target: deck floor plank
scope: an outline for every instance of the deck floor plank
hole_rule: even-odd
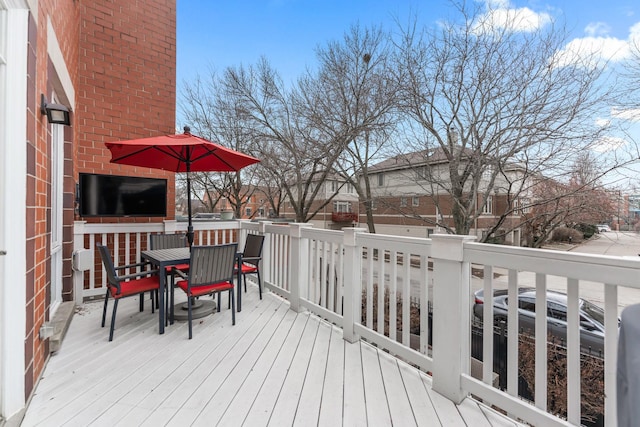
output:
[[[391,415],[389,411],[389,406],[387,400],[387,396],[381,371],[378,352],[371,345],[361,344],[362,367],[364,382],[365,398],[368,423],[372,425],[392,425]]]
[[[296,350],[299,346],[310,317],[308,314],[297,314],[295,321],[282,346],[279,351],[278,356],[272,365],[244,419],[242,425],[247,426],[264,426],[268,425],[269,419],[275,405],[278,400],[281,388],[284,382],[290,367],[293,361]]]
[[[318,427],[332,427],[342,425],[343,416],[344,386],[344,372],[345,342],[342,336],[341,330],[334,326],[331,326],[331,332],[327,365],[325,373],[323,392],[321,398],[320,413],[318,423]]]
[[[290,368],[282,384],[278,398],[270,417],[268,425],[277,427],[286,425],[289,426],[293,424],[300,397],[309,368],[309,363],[320,323],[319,319],[315,317],[310,317],[307,323],[301,340],[298,347],[295,352]]]
[[[328,323],[321,322],[318,329],[302,390],[299,400],[293,425],[304,427],[308,425],[310,419],[318,419],[320,412],[326,370],[330,344],[331,331],[331,327]],[[328,410],[342,410],[339,406]]]
[[[286,314],[261,356],[251,369],[235,395],[233,399],[224,412],[220,414],[220,418],[217,424],[224,426],[241,426],[266,379],[270,371],[294,326],[297,318],[296,313],[290,310],[286,310]]]
[[[101,328],[102,302],[89,303],[77,309],[61,349],[50,358],[27,409],[21,426],[161,426],[264,426],[268,425],[373,426],[407,425],[430,426],[520,426],[516,422],[469,398],[457,405],[432,390],[430,376],[365,342],[348,343],[343,340],[342,330],[306,312],[297,313],[289,309],[288,302],[269,292],[260,301],[254,285],[243,297],[243,311],[237,315],[237,323],[232,327],[230,312],[224,303],[222,312],[194,321],[194,337],[189,341],[186,322],[179,322],[168,327],[164,335],[157,335],[157,313],[152,315],[149,309],[150,300],[146,297],[146,311],[139,313],[137,297],[121,301],[113,343],[108,341],[108,328]]]
[[[404,383],[402,379],[396,358],[386,353],[379,353],[379,360],[387,399],[389,406],[389,410],[393,425],[410,426],[417,426],[416,420],[409,401]]]

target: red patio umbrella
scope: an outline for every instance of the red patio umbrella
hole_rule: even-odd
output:
[[[187,235],[190,246],[193,242],[193,229],[192,224],[190,172],[233,172],[260,161],[253,157],[225,147],[191,134],[189,127],[184,127],[184,134],[169,135],[104,143],[112,154],[111,163],[131,165],[187,173],[188,211],[188,230]]]

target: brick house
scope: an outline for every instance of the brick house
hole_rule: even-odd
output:
[[[405,236],[428,237],[432,234],[446,232],[442,226],[454,227],[452,216],[452,197],[446,189],[450,187],[448,175],[449,160],[439,149],[434,152],[413,152],[392,157],[374,165],[369,168],[372,195],[373,213],[377,233]],[[519,246],[522,238],[520,227],[523,210],[516,205],[528,204],[527,191],[522,191],[516,195],[508,193],[507,188],[518,186],[513,184],[521,181],[522,171],[517,165],[507,165],[502,167],[509,179],[509,183],[498,175],[492,187],[488,184],[492,170],[488,167],[480,179],[477,194],[472,194],[467,190],[467,196],[476,200],[477,208],[480,214],[469,232],[482,238],[484,232],[496,224],[500,216],[507,214],[499,233],[504,243]],[[366,222],[364,204],[360,209],[360,222]],[[461,156],[460,164],[469,161],[467,156]]]
[[[103,142],[175,133],[176,65],[176,0],[151,0],[144,2],[93,0],[0,0],[0,163],[0,310],[0,423],[17,424],[49,357],[52,345],[47,337],[51,320],[70,305],[73,312],[72,261],[73,222],[79,219],[76,212],[76,186],[80,172],[159,177],[167,179],[169,188],[167,212],[174,216],[174,177],[171,173],[109,164],[110,156]],[[41,112],[42,101],[64,105],[71,111],[71,125],[51,124]],[[135,221],[159,221],[163,218],[140,218]]]

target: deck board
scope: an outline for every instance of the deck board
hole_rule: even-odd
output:
[[[101,328],[102,302],[89,303],[77,310],[60,350],[50,358],[27,409],[22,426],[186,426],[280,426],[284,425],[357,426],[379,425],[458,426],[472,425],[497,426],[518,426],[515,422],[468,398],[457,406],[431,389],[431,379],[423,372],[364,342],[349,343],[343,340],[342,330],[306,312],[296,313],[289,309],[288,302],[268,292],[260,301],[256,287],[244,294],[243,311],[237,314],[237,324],[232,327],[230,312],[224,303],[222,312],[194,321],[194,337],[189,341],[186,321],[168,326],[164,335],[157,335],[157,314],[151,314],[147,295],[146,311],[139,313],[137,297],[121,301],[113,341],[108,343],[108,328]]]

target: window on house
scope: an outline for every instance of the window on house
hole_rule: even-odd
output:
[[[351,194],[354,192],[354,188],[352,184],[350,183],[346,183],[343,188],[343,191],[346,193]]]
[[[400,207],[406,207],[407,205],[407,198],[405,197],[401,197],[400,200]]]
[[[370,202],[370,205],[372,210],[376,210],[377,208],[377,201],[374,199],[373,198]]]
[[[248,207],[245,210],[245,215],[249,217],[250,217],[252,213],[252,209]]]
[[[379,186],[384,186],[384,173],[381,172],[377,174],[378,187]]]
[[[334,201],[333,204],[333,211],[336,212],[351,212],[351,204],[350,202],[342,201]]]
[[[485,214],[492,214],[493,210],[493,196],[489,195],[487,198],[485,203],[483,207],[482,213]]]
[[[419,206],[419,197],[417,196],[413,196],[412,199],[412,206],[415,207]]]
[[[338,189],[337,182],[335,181],[331,181],[329,184],[330,189],[329,191],[333,193],[337,191]]]
[[[260,217],[264,217],[265,215],[265,209],[263,208],[259,208],[258,213],[259,211],[259,215]]]
[[[425,166],[420,166],[422,167],[417,167],[415,170],[417,179],[423,180],[428,178],[428,174],[427,167]]]
[[[519,201],[519,208],[520,206],[521,213],[525,214],[530,212],[531,208],[530,209],[530,204],[531,202],[529,198],[520,198]]]

